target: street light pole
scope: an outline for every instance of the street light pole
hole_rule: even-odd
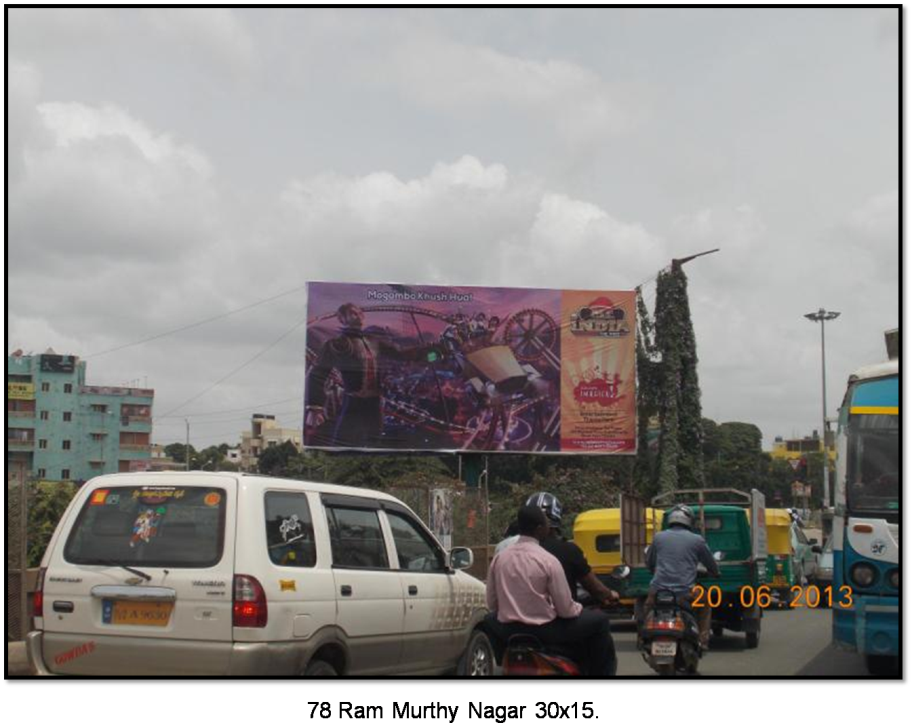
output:
[[[190,457],[190,448],[189,444],[190,434],[190,430],[189,419],[185,418],[186,430],[185,458],[185,470],[189,471]]]
[[[825,508],[830,508],[829,481],[829,462],[826,441],[826,373],[825,350],[825,322],[833,320],[840,316],[840,312],[830,311],[820,308],[817,312],[805,314],[805,318],[820,323],[821,333],[822,384],[822,426],[821,430],[823,455],[823,499]]]

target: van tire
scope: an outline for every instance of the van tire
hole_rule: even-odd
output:
[[[307,666],[303,674],[306,677],[338,677],[339,674],[335,667],[323,660],[312,660]]]
[[[748,649],[754,649],[758,647],[759,643],[759,638],[760,634],[759,631],[746,632],[745,647]]]
[[[490,677],[494,675],[495,661],[494,650],[487,636],[482,630],[476,629],[471,636],[465,651],[457,666],[457,675],[465,677]]]

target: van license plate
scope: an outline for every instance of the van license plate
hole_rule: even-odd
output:
[[[652,642],[651,652],[654,657],[673,657],[676,653],[677,643],[673,640],[658,640]]]
[[[786,586],[787,582],[784,576],[779,575],[775,575],[772,580],[772,584],[775,586]]]
[[[102,609],[103,617],[103,623],[115,625],[166,626],[169,622],[173,606],[173,602],[110,600],[104,600]]]

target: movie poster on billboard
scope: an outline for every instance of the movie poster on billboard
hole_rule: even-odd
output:
[[[575,292],[541,289],[313,282],[309,284],[304,422],[305,444],[311,448],[371,450],[629,454],[636,451],[634,292]],[[572,420],[570,435],[563,428],[564,418]],[[563,360],[565,344],[569,353],[566,366]]]
[[[562,296],[562,317],[570,322],[562,326],[561,450],[591,453],[616,453],[635,452],[636,440],[635,414],[636,406],[635,329],[631,322],[635,317],[636,291],[593,292],[583,291],[563,291]]]

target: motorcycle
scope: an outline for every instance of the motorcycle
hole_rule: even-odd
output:
[[[571,659],[569,650],[554,646],[545,647],[535,635],[514,635],[509,638],[502,663],[502,674],[506,677],[519,677],[562,676],[577,677],[583,675],[579,665]]]
[[[502,674],[506,677],[579,677],[585,675],[578,663],[572,659],[572,651],[568,648],[552,645],[546,646],[534,635],[523,634],[511,636],[508,640],[502,662]],[[619,579],[627,577],[630,573],[630,569],[626,564],[614,568],[611,575]],[[585,591],[580,591],[577,596],[583,607],[595,607],[596,604]]]
[[[648,665],[660,675],[672,676],[679,672],[695,675],[702,654],[697,620],[687,606],[680,601],[675,593],[667,590],[658,590],[656,594],[653,608],[647,613],[638,633],[638,645]]]

